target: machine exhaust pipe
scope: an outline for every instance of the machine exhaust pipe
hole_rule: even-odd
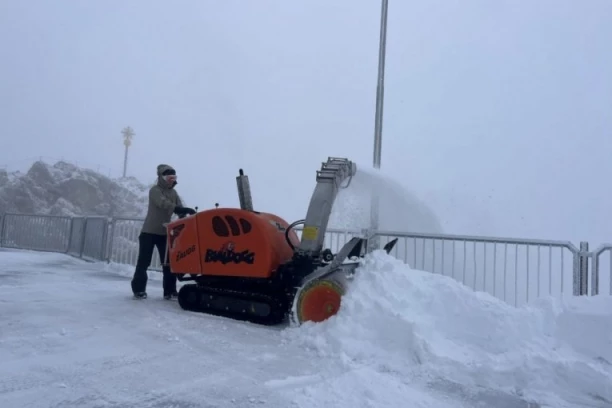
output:
[[[239,169],[239,176],[236,177],[238,193],[240,204],[240,208],[243,210],[253,211],[253,207],[251,191],[248,176],[244,175],[243,169]]]

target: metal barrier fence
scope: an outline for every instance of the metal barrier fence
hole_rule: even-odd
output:
[[[578,247],[568,241],[556,241],[432,234],[419,234],[391,231],[380,231],[368,237],[379,237],[380,246],[395,238],[400,238],[391,255],[406,262],[410,267],[448,276],[459,281],[477,291],[484,291],[507,302],[518,306],[541,296],[555,296],[599,294],[600,284],[608,294],[612,296],[612,244],[605,244],[590,253],[587,242],[581,242]],[[143,219],[92,217],[69,217],[40,215],[6,214],[0,218],[0,246],[10,248],[60,252],[88,260],[135,265],[138,252],[138,236],[143,223]],[[367,236],[368,231],[328,229],[324,245],[336,253],[353,236]],[[160,259],[156,252],[152,260],[151,270],[161,271]],[[300,236],[300,228],[295,228]]]
[[[109,220],[105,217],[75,217],[42,215],[4,214],[0,220],[0,247],[64,253],[87,260],[98,261],[104,261],[108,259],[107,254]]]
[[[570,242],[452,235],[422,234],[408,234],[401,232],[380,232],[380,246],[395,238],[400,237],[392,253],[395,257],[402,259],[413,268],[448,276],[475,290],[486,292],[507,302],[516,305],[524,304],[538,297],[551,295],[558,297],[568,294],[572,295],[579,294],[581,289],[580,274],[580,250]]]
[[[592,252],[589,253],[592,264],[591,265],[591,284],[590,286],[591,290],[590,295],[596,295],[600,294],[600,287],[603,289],[602,294],[608,295],[612,295],[612,244],[604,244]]]
[[[63,252],[67,252],[70,246],[71,234],[71,221],[70,217],[13,214],[6,214],[2,219],[2,227],[0,233],[0,246],[10,248],[22,248],[40,251]]]

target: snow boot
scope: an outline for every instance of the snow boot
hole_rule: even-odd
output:
[[[135,293],[134,294],[134,299],[146,299],[147,297],[147,293],[145,292],[137,292]]]
[[[174,292],[170,294],[166,294],[164,295],[164,299],[169,300],[177,299],[178,297],[178,292],[174,291],[176,292]]]

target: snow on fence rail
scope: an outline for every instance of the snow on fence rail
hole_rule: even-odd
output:
[[[568,241],[558,241],[452,235],[407,233],[399,231],[381,231],[369,235],[367,231],[328,229],[324,245],[335,252],[354,236],[379,236],[380,246],[395,238],[400,238],[391,254],[415,268],[448,276],[478,291],[485,291],[511,304],[519,305],[541,296],[554,296],[599,294],[602,287],[603,293],[612,295],[612,244],[605,244],[590,253],[588,243],[582,241],[578,247]],[[0,219],[0,247],[44,251],[63,252],[82,259],[135,265],[138,253],[138,236],[144,220],[133,218],[73,217],[6,213]],[[160,271],[161,267],[159,257],[156,252],[150,269]],[[295,231],[300,235],[301,230],[298,226]]]

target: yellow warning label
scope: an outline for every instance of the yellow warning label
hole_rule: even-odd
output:
[[[319,229],[316,227],[310,226],[306,226],[303,228],[302,235],[302,239],[310,240],[314,240],[317,238]]]

